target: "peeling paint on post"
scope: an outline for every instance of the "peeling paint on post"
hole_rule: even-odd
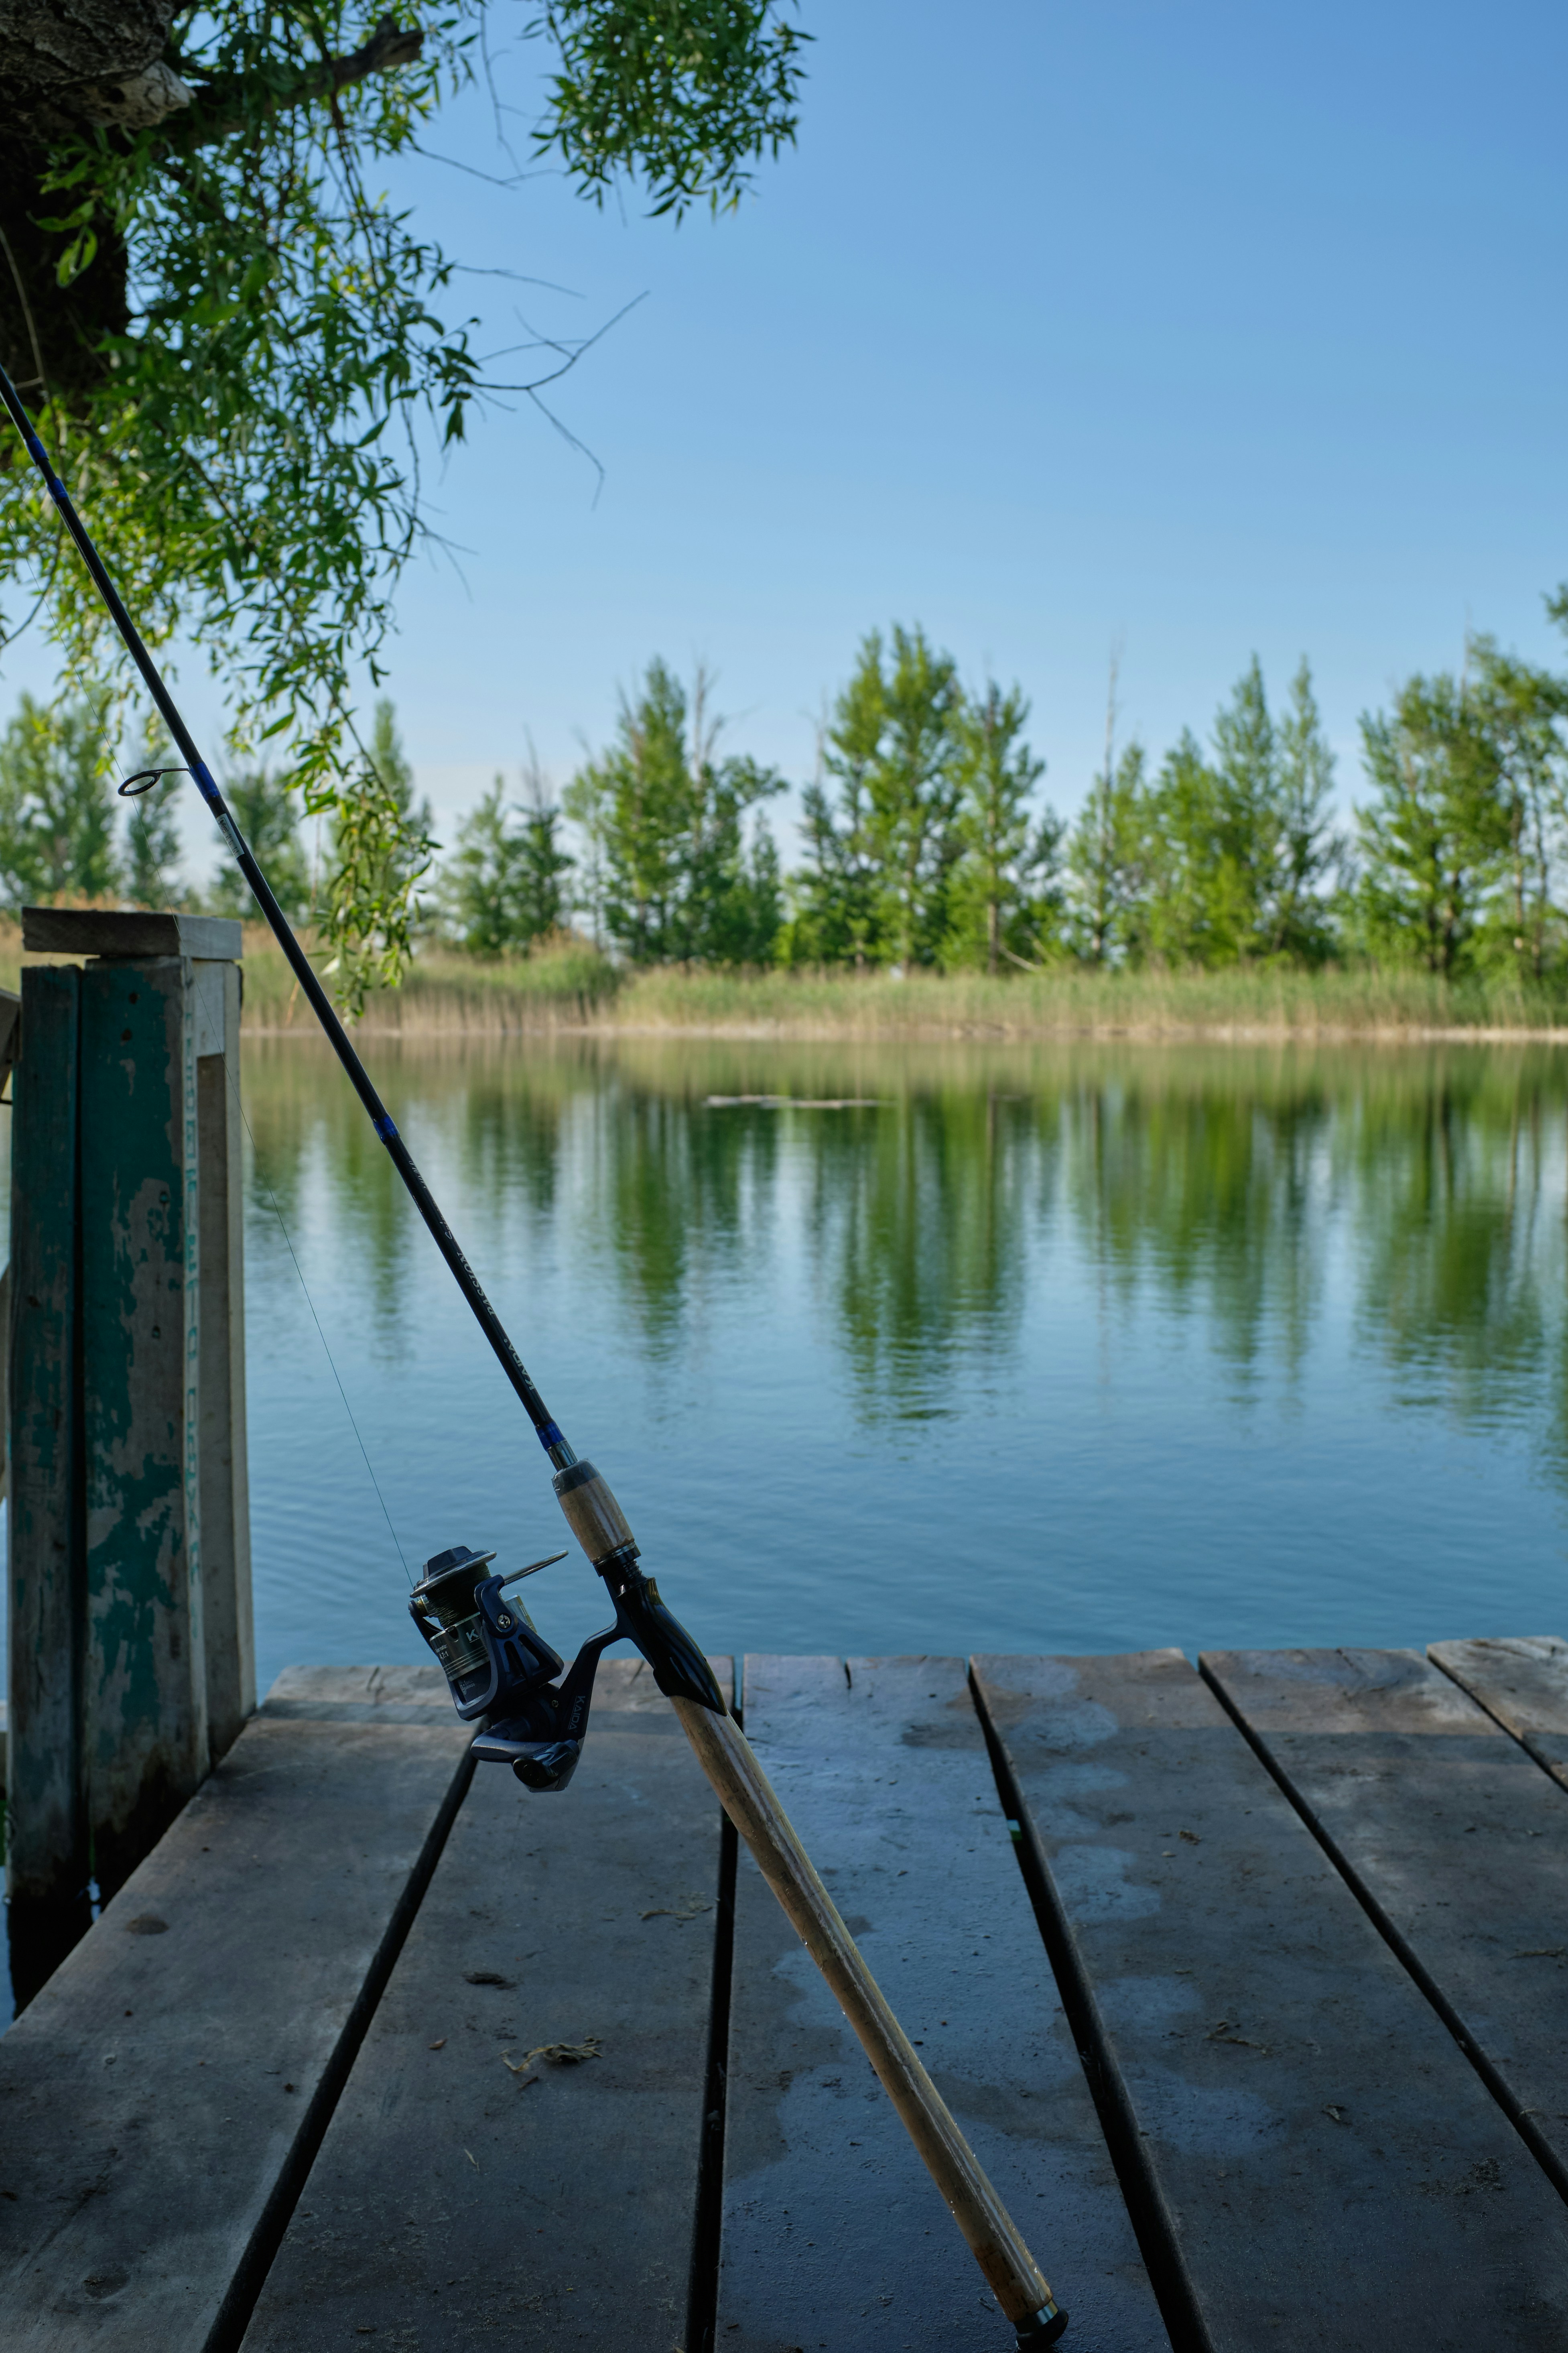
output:
[[[88,1925],[88,1879],[112,1895],[236,1736],[255,1702],[244,1414],[242,1208],[237,1071],[240,925],[220,918],[84,909],[24,910],[23,948],[89,957],[86,967],[33,967],[25,975],[14,1137],[8,1430],[12,1467],[9,1801],[12,1963],[20,2007]],[[11,1060],[5,1003],[0,1001],[0,1064]],[[212,1546],[201,1544],[203,1514],[211,1513]]]
[[[11,1233],[14,1313],[9,1370],[8,1838],[7,1881],[16,1922],[29,1905],[65,1910],[64,1941],[85,1927],[89,1857],[82,1771],[80,1635],[84,1574],[77,1319],[79,1207],[77,1142],[80,974],[73,967],[45,967],[22,976],[24,1054],[15,1082]]]
[[[82,1387],[86,1465],[86,1739],[88,1808],[96,1875],[106,1896],[121,1883],[205,1776],[208,1754],[199,1525],[200,1286],[195,1007],[189,958],[89,964],[81,975]]]
[[[198,958],[194,962],[200,1221],[200,1512],[209,1746],[214,1764],[226,1754],[257,1704],[246,1432],[242,1124],[238,1092],[241,976],[238,964]]]
[[[199,1407],[201,1314],[200,1310],[200,1214],[195,981],[191,963],[183,959],[183,998],[181,1033],[181,1066],[184,1206],[183,1224],[184,1275],[185,1391],[184,1482],[187,1529],[198,1619],[201,1606]],[[204,1630],[202,1643],[203,1662],[202,1709],[205,1714],[205,1645]]]

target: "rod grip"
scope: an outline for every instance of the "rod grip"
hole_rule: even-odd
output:
[[[582,1461],[554,1475],[552,1486],[569,1525],[589,1558],[596,1566],[615,1552],[637,1548],[632,1531],[608,1483],[590,1461]]]
[[[687,1699],[671,1702],[722,1805],[838,2001],[1008,2320],[1031,2343],[1051,2342],[1066,2325],[1043,2274],[882,1994],[733,1715],[720,1716]]]

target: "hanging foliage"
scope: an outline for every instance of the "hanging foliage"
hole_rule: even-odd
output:
[[[152,0],[82,0],[66,23],[0,0],[0,84],[10,128],[0,171],[0,355],[20,386],[148,641],[158,646],[178,633],[199,644],[225,681],[234,749],[282,751],[308,811],[330,814],[341,851],[328,920],[341,992],[356,1007],[371,979],[395,980],[408,955],[407,892],[427,855],[356,733],[352,681],[364,670],[379,684],[397,577],[424,532],[418,451],[430,426],[441,446],[461,440],[487,385],[452,287],[458,264],[384,197],[378,178],[471,75],[483,0],[447,0],[416,25],[364,24],[346,5],[249,0],[200,11]],[[649,8],[568,0],[527,27],[560,58],[536,138],[595,197],[618,175],[643,179],[659,212],[736,199],[755,160],[793,136],[801,38],[769,5],[663,0]],[[0,628],[7,640],[37,612],[77,681],[106,676],[111,661],[103,617],[21,446],[0,446]]]

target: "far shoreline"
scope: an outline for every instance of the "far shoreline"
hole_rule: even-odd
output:
[[[1250,1049],[1454,1046],[1554,1046],[1568,1043],[1568,987],[1498,973],[1448,979],[1414,969],[1240,966],[1216,970],[1111,970],[1064,965],[1005,972],[721,970],[710,967],[620,968],[588,941],[568,934],[527,955],[489,961],[426,943],[398,990],[374,992],[353,1029],[366,1039],[439,1040],[535,1037],[770,1045],[1201,1045]],[[243,958],[246,1035],[259,1040],[317,1034],[292,973],[264,926],[246,924]],[[16,987],[21,965],[61,959],[21,955],[19,928],[0,923],[0,986]]]
[[[1489,1025],[1181,1023],[1177,1022],[931,1023],[868,1026],[857,1021],[644,1020],[538,1014],[508,1020],[484,1007],[464,1018],[464,1008],[417,1008],[410,1019],[390,1018],[374,1002],[353,1029],[358,1037],[417,1044],[459,1039],[501,1042],[521,1039],[859,1046],[935,1045],[1124,1044],[1144,1046],[1207,1045],[1242,1048],[1364,1046],[1395,1048],[1435,1044],[1477,1046],[1568,1046],[1568,1023],[1557,1026]],[[250,1039],[322,1040],[311,1026],[247,1017],[244,1033]]]

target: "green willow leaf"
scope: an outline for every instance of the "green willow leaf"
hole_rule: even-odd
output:
[[[414,148],[442,105],[470,79],[484,0],[435,0],[416,33],[332,0],[227,0],[178,16],[164,60],[194,97],[151,128],[39,132],[9,174],[27,200],[0,217],[37,293],[37,419],[148,642],[195,641],[225,681],[231,752],[287,737],[289,786],[332,821],[342,854],[325,923],[343,1004],[399,978],[411,949],[411,892],[428,848],[377,788],[353,732],[355,681],[380,681],[397,577],[424,536],[419,450],[462,441],[487,382],[469,339],[477,322],[447,314],[455,264],[376,184],[385,162]],[[531,27],[560,53],[541,143],[558,146],[580,190],[597,198],[616,175],[642,175],[662,209],[733,199],[757,157],[793,136],[801,38],[772,8],[720,0],[654,0],[650,7],[563,0]],[[0,643],[42,593],[64,671],[82,679],[106,673],[110,657],[105,620],[84,574],[58,559],[58,522],[23,449],[0,447]]]

